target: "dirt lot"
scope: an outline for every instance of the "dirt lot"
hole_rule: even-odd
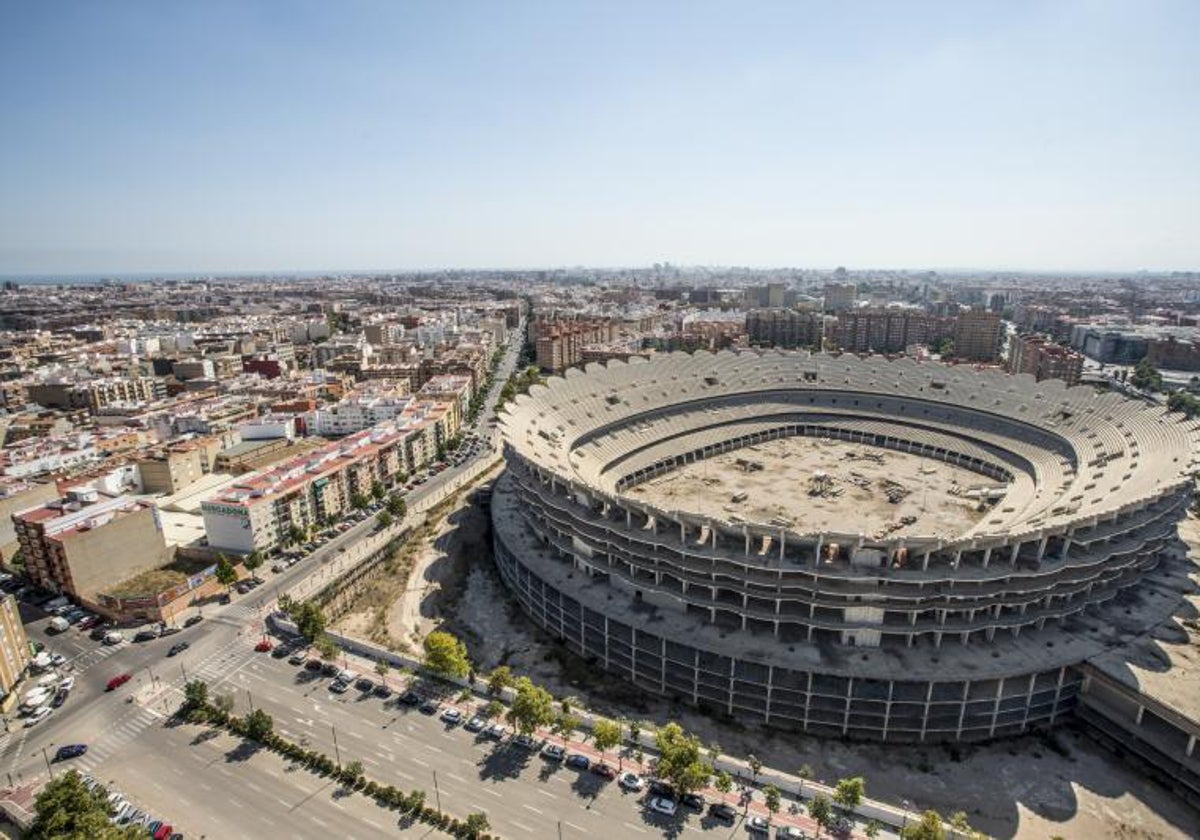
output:
[[[851,529],[880,538],[890,535],[957,535],[974,525],[983,515],[966,495],[972,488],[996,488],[996,482],[968,470],[920,456],[842,441],[797,437],[761,443],[694,463],[632,488],[629,495],[668,509],[680,509],[733,522],[741,520],[782,525],[802,532]]]

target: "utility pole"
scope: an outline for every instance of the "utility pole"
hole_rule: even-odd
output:
[[[247,687],[248,704],[252,713],[254,710],[251,692]]]
[[[54,776],[52,766],[50,761],[45,747],[42,747],[42,751],[51,780],[53,780]]]

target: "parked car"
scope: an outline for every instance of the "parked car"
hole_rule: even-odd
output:
[[[521,733],[516,736],[513,740],[513,744],[523,749],[530,750],[536,749],[537,745],[537,741],[527,734]]]
[[[39,708],[25,719],[25,727],[31,727],[36,725],[44,720],[51,714],[52,710],[50,704]]]
[[[485,733],[487,737],[496,740],[501,740],[505,737],[507,730],[501,723],[495,723],[488,727]]]
[[[751,833],[764,834],[769,833],[770,828],[770,824],[766,817],[759,816],[749,817],[746,823],[746,830]]]
[[[304,664],[305,670],[312,672],[318,672],[323,670],[323,664],[320,659],[313,658],[307,660]]]
[[[161,638],[171,636],[182,632],[182,628],[178,627],[163,627],[159,632],[159,637]]]
[[[541,752],[541,755],[548,760],[553,761],[561,761],[565,758],[566,752],[562,746],[550,744],[544,747]]]
[[[587,756],[577,753],[570,755],[566,760],[566,766],[580,770],[585,770],[589,769],[591,762]]]
[[[158,631],[146,629],[136,633],[133,639],[135,643],[147,642],[158,638]]]
[[[167,656],[173,657],[183,652],[189,648],[190,644],[184,640],[173,645],[169,650]]]
[[[781,840],[808,840],[808,834],[796,826],[781,826],[777,828],[776,837]]]
[[[110,631],[109,627],[102,625],[94,626],[89,634],[89,638],[95,641],[102,641]]]
[[[439,708],[439,704],[433,699],[423,701],[419,707],[421,712],[430,715],[436,714]]]
[[[688,808],[699,812],[704,810],[706,802],[703,796],[697,793],[685,793],[680,798],[680,804]]]
[[[644,789],[645,785],[645,780],[640,776],[632,772],[625,772],[620,776],[619,783],[620,787],[631,792],[638,792]]]
[[[106,691],[112,691],[120,687],[132,679],[132,674],[128,673],[122,673],[111,678],[106,685]]]
[[[299,650],[294,652],[289,656],[288,663],[294,666],[307,665],[306,656],[304,652]]]
[[[461,722],[463,717],[462,712],[454,708],[448,708],[441,714],[441,720],[446,723],[452,726],[456,726]]]
[[[51,703],[52,708],[59,708],[64,704],[69,695],[69,689],[61,686],[56,693]]]
[[[203,616],[200,614],[196,614],[186,619],[183,626],[187,628],[191,627],[203,621]]]
[[[92,614],[82,619],[77,626],[82,630],[89,630],[95,627],[101,623],[101,620],[99,616]]]
[[[603,762],[599,762],[593,765],[591,769],[592,773],[607,780],[611,780],[616,779],[618,774],[616,769]]]
[[[650,809],[655,812],[667,816],[673,816],[677,813],[678,807],[677,803],[673,800],[664,796],[657,796],[650,799],[648,804]]]
[[[737,810],[732,806],[727,803],[714,803],[709,806],[708,813],[710,817],[726,824],[732,824],[736,821],[737,815]]]
[[[472,716],[464,725],[464,730],[473,733],[478,733],[483,731],[486,725],[486,721],[482,718],[478,716]]]
[[[406,705],[415,706],[421,704],[421,699],[418,694],[410,690],[406,692],[401,696],[400,701]]]
[[[86,744],[68,744],[60,747],[55,754],[55,761],[62,761],[81,756],[86,753],[88,748]]]
[[[113,646],[118,645],[125,641],[124,635],[115,631],[109,631],[104,636],[103,641],[105,645]]]
[[[392,695],[392,691],[385,683],[381,683],[375,686],[373,693],[375,696],[386,699]]]
[[[369,693],[374,689],[375,685],[371,679],[363,677],[356,680],[354,685],[356,689],[363,693]]]

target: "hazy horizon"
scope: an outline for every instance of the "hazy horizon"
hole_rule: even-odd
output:
[[[895,266],[894,270],[1077,274],[1200,270],[1200,67],[1190,55],[1200,9],[1194,2],[793,3],[513,4],[238,3],[158,4],[137,0],[124,3],[9,4],[0,9],[0,110],[8,130],[0,137],[0,277],[28,277],[493,270],[648,266],[655,262],[746,267]],[[286,269],[294,265],[384,267]]]

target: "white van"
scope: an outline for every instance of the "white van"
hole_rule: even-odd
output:
[[[60,616],[51,619],[48,626],[48,630],[57,633],[62,633],[69,629],[70,623],[64,618]]]

